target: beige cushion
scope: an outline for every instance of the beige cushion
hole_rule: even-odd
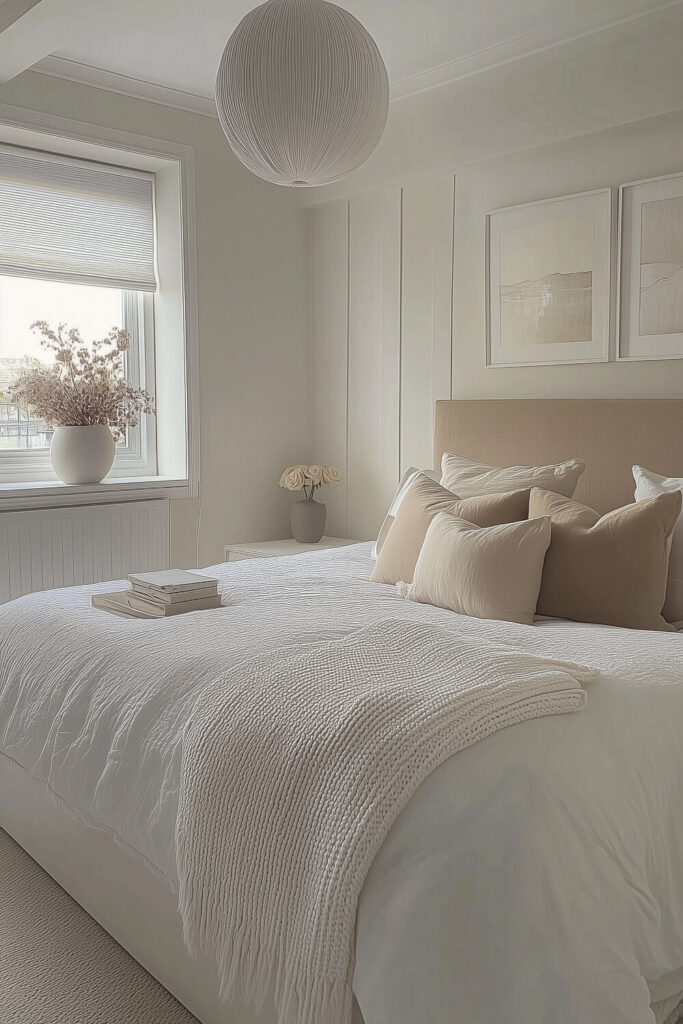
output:
[[[556,465],[536,466],[491,467],[456,454],[444,453],[442,457],[441,485],[463,498],[477,495],[499,493],[536,487],[558,492],[569,497],[573,495],[580,477],[586,467],[581,459],[573,459]]]
[[[419,475],[410,486],[401,503],[377,559],[371,579],[375,582],[393,584],[399,581],[411,582],[416,562],[428,528],[435,515],[442,510],[457,515],[480,526],[488,526],[527,519],[529,491],[484,496],[463,500],[424,475]]]
[[[479,527],[461,518],[443,512],[437,514],[430,525],[415,568],[414,580],[407,592],[408,599],[450,609],[459,613],[476,617],[532,624],[539,592],[545,555],[551,539],[551,526],[549,517],[484,528]]]
[[[683,515],[679,515],[672,534],[666,597],[662,616],[671,623],[680,623],[683,619]],[[683,493],[683,478],[673,478],[662,476],[638,466],[633,466],[633,474],[636,485],[635,492],[636,501],[651,498],[664,493],[677,491]]]
[[[592,509],[555,493],[532,489],[529,512],[530,518],[550,515],[552,520],[552,540],[546,558],[537,612],[543,615],[637,629],[656,630],[672,629],[661,615],[665,597],[669,550],[669,538],[681,510],[681,493],[669,493],[615,510],[602,517]]]
[[[410,486],[421,473],[436,482],[440,480],[440,471],[435,471],[410,467],[403,474],[383,522],[371,553],[373,558],[377,558],[383,546],[401,503]]]

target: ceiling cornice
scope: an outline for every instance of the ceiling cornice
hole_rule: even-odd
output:
[[[597,10],[558,26],[538,29],[507,41],[417,74],[391,83],[391,100],[397,100],[435,89],[464,78],[481,73],[579,39],[682,5],[683,0],[669,0],[647,10],[635,10],[635,0],[629,0],[632,11],[624,15],[624,3],[606,5]]]
[[[213,98],[148,82],[144,80],[116,73],[58,56],[48,56],[33,66],[32,71],[53,76],[77,83],[99,88],[133,98],[140,99],[211,117],[217,117],[215,105]]]
[[[575,40],[615,28],[623,24],[648,17],[683,4],[683,0],[669,0],[645,11],[635,9],[638,0],[627,0],[632,12],[624,14],[624,0],[620,0],[562,25],[551,28],[542,28],[420,73],[392,82],[391,87],[391,100],[396,101],[439,88],[454,82],[525,58]],[[180,90],[105,70],[63,57],[48,56],[37,63],[31,70],[77,83],[96,87],[133,98],[145,100],[206,116],[217,117],[213,97]]]

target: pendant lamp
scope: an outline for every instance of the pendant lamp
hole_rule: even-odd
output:
[[[215,92],[219,120],[232,149],[243,164],[258,177],[283,186],[316,186],[336,181],[363,163],[376,147],[384,129],[388,113],[389,85],[386,68],[375,42],[354,15],[325,0],[269,0],[246,15],[227,42],[219,67]]]

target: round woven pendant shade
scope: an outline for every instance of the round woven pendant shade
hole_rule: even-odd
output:
[[[221,59],[216,82],[216,103],[221,126],[239,160],[256,175],[279,185],[300,186],[322,185],[343,177],[366,160],[379,142],[388,116],[389,84],[386,69],[376,44],[358,20],[346,11],[324,0],[269,0],[245,16],[229,40]]]

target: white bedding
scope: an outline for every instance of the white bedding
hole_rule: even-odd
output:
[[[367,1024],[487,1024],[494,1020],[523,1024],[644,1024],[662,1020],[683,988],[683,640],[678,634],[635,632],[546,621],[533,627],[480,621],[400,600],[393,588],[370,584],[369,545],[295,558],[244,562],[216,567],[227,607],[161,622],[116,619],[89,607],[93,587],[29,596],[0,608],[0,751],[40,778],[81,815],[109,829],[171,881],[175,881],[174,835],[182,732],[201,688],[250,654],[304,638],[317,641],[390,616],[433,622],[542,655],[595,666],[603,672],[583,713],[518,724],[455,755],[429,777],[396,822],[370,871],[359,905],[354,990]],[[662,1001],[656,1017],[649,1004]]]
[[[597,672],[574,664],[539,658],[429,624],[387,618],[332,642],[294,645],[251,656],[204,691],[195,704],[184,736],[176,836],[180,910],[187,949],[218,965],[221,994],[245,998],[258,1008],[273,994],[279,1024],[352,1024],[354,943],[358,902],[369,868],[399,814],[431,772],[455,753],[517,722],[581,710]]]

